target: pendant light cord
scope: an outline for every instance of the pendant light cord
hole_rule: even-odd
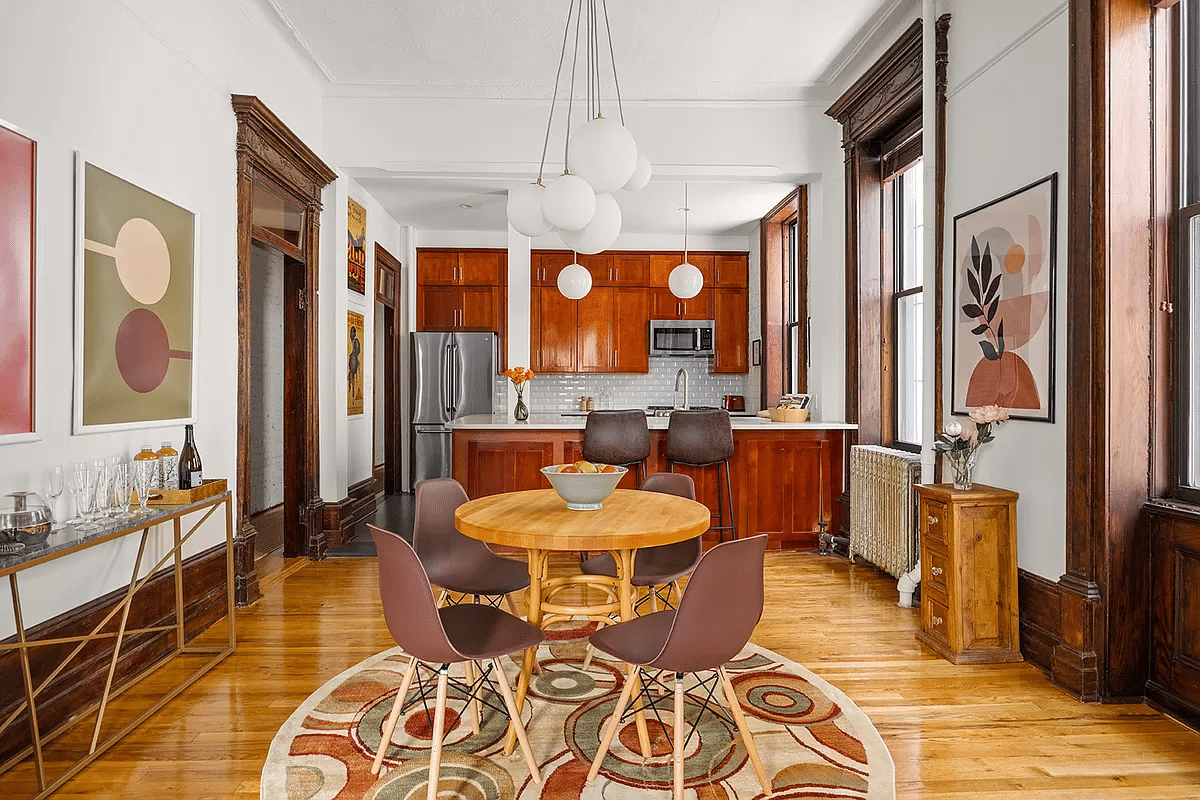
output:
[[[685,181],[685,205],[683,209],[685,216],[684,252],[684,256],[683,263],[687,263],[688,249],[688,213],[690,209],[688,202],[688,185]]]
[[[622,101],[615,61],[615,57],[611,34],[611,29],[608,17],[606,0],[601,0],[601,5],[604,16],[605,27],[607,35],[614,80],[614,84],[618,107],[619,117],[622,125],[625,125]]]
[[[576,18],[576,26],[574,52],[572,65],[570,89],[568,95],[568,110],[566,124],[566,130],[564,138],[564,174],[569,173],[569,165],[568,161],[571,121],[573,106],[573,100],[576,77],[575,73],[578,61],[579,34],[583,13],[583,5],[581,0],[579,12]]]
[[[569,35],[571,17],[575,8],[576,0],[571,0],[566,23],[555,82],[542,153],[537,180],[537,184],[541,184],[543,176],[551,129],[563,65],[565,58],[565,51]]]

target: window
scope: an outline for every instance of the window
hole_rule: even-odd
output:
[[[893,391],[895,416],[894,435],[897,444],[919,447],[923,440],[923,290],[923,185],[921,160],[916,161],[897,175],[890,183],[892,216],[892,276],[891,313],[894,326],[893,345]]]
[[[1200,73],[1200,4],[1195,0],[1186,0],[1179,5],[1182,38],[1180,47],[1179,170],[1179,257],[1176,272],[1178,279],[1176,291],[1178,374],[1176,391],[1180,434],[1176,471],[1180,497],[1200,503],[1200,366],[1197,362],[1200,358]]]
[[[787,263],[787,298],[786,335],[788,358],[788,372],[786,384],[788,393],[802,393],[804,388],[801,382],[808,365],[807,360],[806,349],[801,347],[802,326],[807,325],[807,320],[800,319],[804,305],[802,301],[803,289],[800,265],[800,232],[798,218],[786,223],[785,256]],[[804,354],[806,363],[800,364],[800,358]]]

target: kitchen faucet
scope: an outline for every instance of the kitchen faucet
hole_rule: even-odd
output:
[[[680,368],[677,373],[675,383],[675,392],[679,392],[681,378],[682,382],[683,400],[682,405],[676,403],[674,408],[678,410],[688,410],[689,406],[688,401],[688,374],[685,368]]]

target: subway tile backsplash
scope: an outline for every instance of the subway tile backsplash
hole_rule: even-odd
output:
[[[683,368],[688,372],[688,399],[690,405],[722,406],[724,395],[746,395],[746,374],[711,374],[712,358],[657,358],[650,358],[650,371],[646,374],[539,374],[526,386],[525,399],[532,413],[542,413],[578,410],[580,395],[592,396],[596,408],[639,408],[651,405],[671,405],[677,397],[674,388],[678,369]],[[497,408],[507,408],[507,378],[500,378],[497,384]],[[606,406],[602,401],[604,388],[611,389],[612,403]]]

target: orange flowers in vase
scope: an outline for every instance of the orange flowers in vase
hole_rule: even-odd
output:
[[[515,366],[501,373],[510,379],[517,393],[517,401],[514,411],[514,418],[518,421],[527,421],[529,414],[529,410],[523,399],[523,393],[526,384],[535,377],[535,373],[523,366]]]

